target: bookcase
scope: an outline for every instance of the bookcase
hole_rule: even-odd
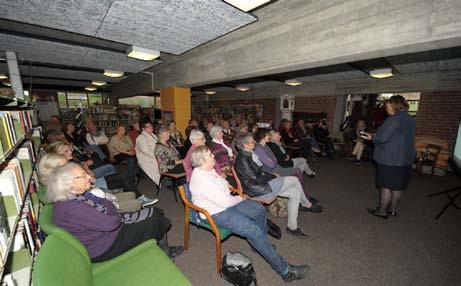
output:
[[[11,98],[1,98],[0,103],[0,275],[3,285],[30,285],[31,270],[34,257],[42,242],[37,234],[37,218],[39,207],[37,192],[38,188],[38,181],[36,172],[34,168],[39,145],[41,141],[41,131],[39,127],[33,128],[36,121],[36,114],[27,102]]]
[[[140,122],[141,120],[141,109],[139,105],[120,105],[118,108],[117,107],[120,119],[120,123],[124,125],[129,131],[129,127],[135,122]]]
[[[120,119],[117,108],[115,106],[105,105],[94,107],[88,107],[87,120],[91,120],[95,121],[108,137],[115,134],[117,125],[120,124]]]

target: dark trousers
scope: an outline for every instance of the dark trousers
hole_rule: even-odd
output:
[[[132,156],[125,154],[120,153],[118,154],[113,156],[114,160],[118,163],[120,163],[126,160],[128,169],[125,173],[125,175],[131,178],[134,178],[136,174],[137,165],[137,161],[136,156]]]
[[[171,221],[160,214],[157,214],[142,221],[131,224],[122,224],[118,236],[110,248],[100,256],[92,259],[92,262],[102,262],[113,258],[152,238],[156,239],[163,248],[167,248],[166,239],[166,234],[171,225]]]

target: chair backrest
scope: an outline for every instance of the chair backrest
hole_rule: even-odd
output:
[[[47,234],[48,235],[50,235],[55,232],[55,231],[58,227],[54,225],[53,220],[53,204],[46,204],[44,205],[43,205],[40,211],[39,218],[39,223],[41,230]]]
[[[236,172],[234,167],[233,165],[231,169],[232,173],[232,174],[237,184],[237,187],[240,193],[238,194],[242,195],[244,194],[243,189],[243,188]]]
[[[187,208],[189,208],[190,213],[189,220],[196,223],[201,221],[201,219],[198,213],[193,209],[190,207],[193,205],[192,200],[192,196],[190,192],[189,183],[187,183],[183,185],[178,187],[179,192],[182,200]]]
[[[40,250],[40,251],[34,264],[33,274],[33,284],[36,286],[60,286],[64,285],[69,286],[89,286],[93,285],[93,279],[91,269],[91,263],[83,257],[81,253],[65,240],[54,234],[48,236]]]

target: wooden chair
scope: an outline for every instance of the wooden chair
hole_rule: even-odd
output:
[[[443,148],[442,146],[432,144],[428,144],[426,147],[427,157],[423,158],[418,158],[416,159],[417,171],[422,174],[423,174],[423,166],[427,166],[431,167],[431,175],[434,175],[435,170],[439,155]]]
[[[182,200],[185,206],[184,217],[184,246],[185,250],[188,250],[189,244],[189,224],[191,223],[199,227],[212,231],[215,237],[216,261],[216,269],[217,273],[220,273],[221,263],[221,241],[229,237],[233,233],[229,230],[224,228],[219,228],[216,224],[214,220],[211,216],[206,210],[195,205],[191,201],[191,192],[190,194],[188,183],[185,184],[179,187],[179,193]],[[199,216],[199,212],[206,216],[206,220]]]

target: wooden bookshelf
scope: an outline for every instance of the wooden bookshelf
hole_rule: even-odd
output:
[[[98,127],[102,129],[106,135],[106,136],[110,137],[111,135],[115,134],[117,125],[121,123],[120,118],[117,108],[115,106],[103,105],[102,106],[88,107],[87,120],[91,120],[95,121],[98,125]]]

